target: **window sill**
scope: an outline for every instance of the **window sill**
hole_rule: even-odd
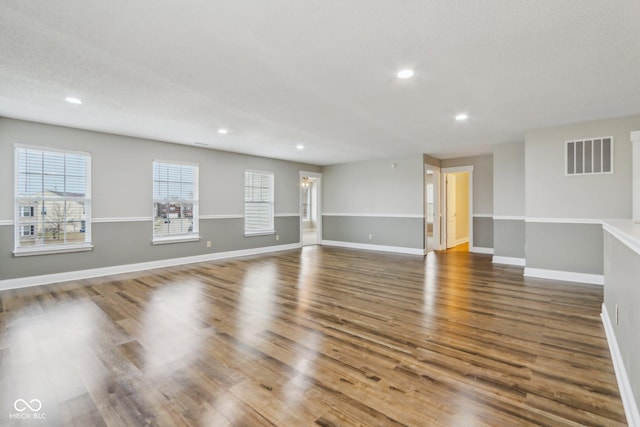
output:
[[[89,251],[93,250],[93,244],[83,244],[81,245],[51,246],[52,247],[23,248],[17,249],[13,252],[14,257],[32,256],[54,254],[77,252]]]
[[[152,240],[152,245],[159,245],[176,243],[193,242],[200,241],[202,236],[196,235],[180,235],[182,236],[168,237],[156,238]]]
[[[244,235],[246,237],[255,237],[259,236],[272,235],[276,234],[276,231],[274,230],[271,230],[267,231],[263,231],[249,232],[245,232]]]

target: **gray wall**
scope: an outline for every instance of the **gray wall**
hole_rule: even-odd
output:
[[[369,244],[419,249],[424,246],[424,220],[420,218],[374,217],[329,216],[324,216],[323,221],[323,239],[327,240],[365,244]]]
[[[424,198],[423,193],[424,177],[423,154],[408,156],[327,166],[323,168],[323,240],[335,240],[343,242],[360,243],[409,248],[424,248]],[[372,239],[367,238],[372,233]]]
[[[536,223],[527,222],[525,227],[526,249],[526,267],[531,268],[603,275],[603,257],[602,226],[598,224]]]
[[[503,144],[494,146],[493,159],[493,214],[496,216],[525,216],[525,145],[523,141],[519,143]]]
[[[563,218],[622,219],[631,218],[631,151],[630,132],[640,129],[640,115],[628,117],[596,121],[531,131],[527,133],[525,145],[526,213],[527,217]],[[600,136],[614,136],[614,174],[572,176],[565,176],[565,162],[564,147],[567,140],[587,138]]]
[[[523,141],[519,143],[501,144],[494,147],[493,211],[494,217],[494,256],[517,258],[525,258],[525,224],[524,220],[525,212],[525,145]],[[519,219],[503,217],[523,217]]]
[[[423,215],[423,155],[414,155],[404,157],[384,159],[327,166],[323,168],[323,212],[329,213]],[[391,167],[395,162],[396,168]]]
[[[507,220],[494,218],[493,229],[494,256],[498,256],[525,259],[525,220]]]
[[[299,213],[299,170],[320,171],[316,166],[154,141],[15,120],[0,117],[0,221],[13,220],[14,143],[90,152],[92,157],[92,218],[108,220],[93,224],[93,237],[94,250],[90,252],[13,258],[13,225],[0,225],[0,280],[4,279],[107,266],[196,255],[238,249],[245,249],[299,242],[299,218],[277,215]],[[244,211],[243,196],[244,169],[272,170],[275,174],[275,196],[276,230],[281,238],[277,242],[275,236],[243,237],[243,219],[200,219],[202,242],[178,243],[151,246],[152,186],[151,164],[154,159],[195,163],[199,164],[200,216],[227,215],[242,216]],[[135,218],[148,217],[148,221],[111,222],[111,218]],[[206,248],[207,239],[213,242],[213,248]]]
[[[533,221],[537,218],[558,219],[556,224],[546,222],[526,223],[526,267],[582,273],[603,274],[603,249],[602,233],[600,225],[571,224],[570,220],[581,219],[598,220],[631,217],[631,154],[630,131],[640,129],[640,115],[596,121],[531,131],[526,134],[525,147],[525,201],[527,221]],[[565,141],[601,136],[614,136],[614,174],[565,176]]]
[[[464,166],[473,166],[473,215],[493,215],[493,154],[484,155],[441,160],[441,167],[444,168]],[[489,217],[473,217],[473,243],[474,247],[488,248],[493,248],[493,220]]]
[[[640,356],[640,341],[639,337],[640,325],[639,305],[640,301],[640,255],[605,231],[604,235],[605,257],[604,274],[605,278],[604,297],[604,302],[606,306],[626,371],[635,399],[636,406],[640,408]],[[619,313],[619,324],[616,325],[615,313],[616,305],[618,305]]]

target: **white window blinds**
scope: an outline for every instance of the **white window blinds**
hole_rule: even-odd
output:
[[[15,153],[15,247],[16,253],[51,251],[72,247],[90,247],[91,238],[90,193],[90,154],[84,153],[16,146]]]
[[[171,239],[198,235],[198,166],[190,165],[153,161],[153,203],[154,221],[153,236],[154,240]]]
[[[255,234],[274,233],[274,174],[270,172],[255,171],[247,170],[245,173],[244,196],[245,204],[245,235]]]

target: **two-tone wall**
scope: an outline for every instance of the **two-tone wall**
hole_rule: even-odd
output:
[[[493,253],[494,244],[493,239],[494,232],[493,215],[493,168],[494,162],[492,153],[487,155],[475,156],[441,160],[440,165],[442,169],[469,166],[473,167],[471,190],[473,194],[472,201],[472,242],[471,251],[485,253]]]
[[[524,142],[496,145],[493,153],[494,157],[493,206],[494,253],[493,262],[521,266],[525,266],[525,171]]]
[[[323,168],[323,211],[322,216],[323,244],[416,254],[424,254],[424,168],[422,154],[402,157],[327,166]]]
[[[525,275],[597,283],[603,283],[603,256],[602,219],[631,219],[631,154],[630,131],[640,129],[640,116],[632,116],[530,131],[525,136],[525,191],[526,221],[525,225],[526,257]],[[565,176],[565,141],[613,135],[613,174]]]
[[[610,348],[620,391],[629,425],[636,426],[640,425],[640,356],[640,309],[640,224],[629,221],[604,221],[604,274],[605,280],[602,318]]]
[[[170,260],[196,260],[214,259],[216,255],[250,253],[293,247],[300,245],[299,171],[321,171],[316,166],[115,135],[16,120],[0,118],[0,245],[0,287],[23,286],[71,277],[63,273],[81,270],[91,270],[97,275],[112,271],[124,271],[121,266],[136,265],[142,268],[162,265]],[[92,214],[92,236],[93,250],[84,252],[18,257],[13,257],[14,239],[14,188],[14,147],[15,143],[45,147],[91,152]],[[152,245],[152,160],[159,160],[194,163],[199,165],[200,241],[159,245]],[[275,235],[244,237],[244,169],[266,170],[275,172]],[[212,242],[211,249],[206,246],[207,240]]]

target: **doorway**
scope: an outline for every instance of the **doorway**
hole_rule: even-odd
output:
[[[432,251],[441,249],[440,238],[440,168],[425,164],[425,247],[427,253]]]
[[[473,246],[472,239],[473,234],[472,211],[472,171],[471,167],[462,167],[460,168],[451,168],[443,169],[443,196],[444,200],[443,207],[443,246],[447,249],[452,249],[458,251],[468,251]]]
[[[321,210],[321,189],[322,175],[318,173],[300,171],[300,233],[302,246],[316,245],[321,243],[322,237]]]

